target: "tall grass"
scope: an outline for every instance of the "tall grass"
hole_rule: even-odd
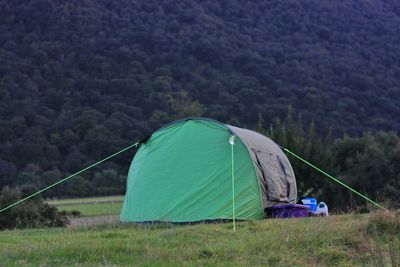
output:
[[[379,267],[389,266],[396,267],[400,266],[400,211],[395,212],[379,211],[369,215],[368,221],[363,229],[365,243],[371,254],[375,265]]]
[[[123,266],[290,266],[376,266],[376,253],[369,248],[377,248],[372,233],[368,230],[375,215],[342,215],[325,218],[313,218],[278,220],[274,219],[260,221],[238,222],[236,233],[233,233],[231,224],[204,224],[181,226],[171,224],[149,225],[115,224],[74,229],[51,229],[8,231],[0,232],[0,266],[53,266],[57,265],[82,266],[114,265]],[[375,240],[380,247],[384,264],[390,264],[390,244],[389,231]],[[393,233],[398,238],[400,233]],[[378,234],[381,228],[377,226]]]

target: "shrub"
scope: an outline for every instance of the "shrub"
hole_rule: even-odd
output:
[[[58,212],[56,208],[48,205],[40,198],[37,197],[15,206],[12,208],[0,213],[0,229],[24,228],[43,227],[60,227],[65,226],[68,221],[66,214]],[[21,199],[22,197],[21,190],[18,188],[12,188],[6,187],[1,191],[0,198],[0,208],[5,207]]]

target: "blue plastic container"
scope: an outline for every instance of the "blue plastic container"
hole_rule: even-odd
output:
[[[316,212],[317,210],[317,200],[314,198],[301,198],[300,201],[301,201],[303,205],[305,205],[309,207],[309,211],[312,212]]]

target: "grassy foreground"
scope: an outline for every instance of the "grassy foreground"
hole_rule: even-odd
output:
[[[0,266],[114,266],[248,266],[329,266],[334,265],[343,266],[366,265],[375,266],[380,257],[386,263],[390,263],[390,251],[394,244],[399,244],[398,218],[385,218],[380,215],[371,222],[371,215],[344,215],[325,218],[314,218],[242,222],[238,224],[237,233],[232,233],[231,224],[201,224],[188,226],[168,225],[108,225],[90,228],[64,229],[16,230],[0,232]],[[373,227],[375,234],[370,234],[371,225],[378,225]]]

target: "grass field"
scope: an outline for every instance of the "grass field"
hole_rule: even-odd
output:
[[[103,202],[105,201],[116,202],[120,201],[119,202],[123,201],[124,197],[125,196],[106,196],[102,197],[98,197],[78,198],[63,199],[55,200],[51,200],[45,201],[49,204],[58,206],[56,205],[74,204],[78,204],[90,202]]]
[[[80,212],[81,216],[92,216],[113,215],[118,215],[120,212],[122,208],[122,203],[97,203],[99,204],[93,203],[95,204],[82,204],[63,206],[57,207],[57,209],[61,211],[63,210],[67,211],[71,211],[75,210]]]
[[[388,264],[393,260],[398,260],[397,250],[392,247],[398,247],[400,238],[399,227],[400,223],[399,216],[385,215],[344,215],[325,218],[314,218],[239,222],[236,233],[232,233],[231,224],[201,224],[188,226],[168,225],[107,225],[88,228],[66,229],[19,230],[0,232],[0,266],[6,266],[136,266],[337,266],[376,266],[377,262]],[[370,234],[373,228],[375,234]]]
[[[108,196],[104,197],[82,198],[72,199],[50,200],[46,202],[51,205],[56,206],[58,210],[63,211],[71,211],[75,210],[80,212],[82,216],[89,216],[112,215],[116,215],[120,213],[122,207],[122,203],[124,196]]]

